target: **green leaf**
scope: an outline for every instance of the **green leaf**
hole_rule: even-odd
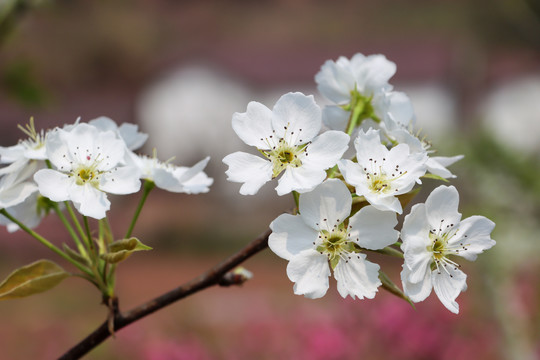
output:
[[[424,178],[428,178],[438,180],[440,180],[444,182],[450,182],[447,179],[437,175],[429,173],[426,173],[426,174],[421,177]]]
[[[67,272],[58,265],[51,261],[47,260],[40,260],[20,268],[11,273],[0,285],[0,300],[5,300],[19,298],[28,296],[46,291],[58,285],[61,281],[70,276]]]
[[[403,299],[409,303],[413,308],[415,308],[414,304],[410,299],[409,297],[405,295],[399,287],[393,283],[383,271],[379,271],[379,279],[381,280],[383,288],[393,294]]]
[[[110,263],[117,263],[122,261],[128,258],[133,252],[137,251],[141,251],[152,250],[152,248],[145,245],[136,238],[134,237],[127,239],[117,240],[109,245],[109,252],[105,254],[99,255],[102,259]]]

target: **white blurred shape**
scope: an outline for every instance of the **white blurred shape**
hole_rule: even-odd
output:
[[[231,121],[233,113],[239,111],[245,111],[247,104],[250,100],[250,91],[240,83],[212,68],[198,65],[184,67],[167,75],[146,89],[140,97],[137,106],[138,117],[144,130],[150,134],[148,146],[156,147],[159,159],[166,159],[175,156],[181,161],[194,160],[197,156],[206,155],[211,156],[213,162],[220,161],[223,156],[239,148],[241,142],[232,130]]]
[[[412,86],[396,87],[396,90],[405,92],[410,98],[417,118],[415,130],[421,130],[421,134],[427,136],[428,140],[433,140],[435,144],[442,141],[449,134],[454,134],[457,128],[456,109],[456,102],[454,97],[450,91],[439,85],[435,84],[423,84]]]
[[[483,126],[499,141],[515,150],[522,151],[528,154],[535,153],[540,153],[540,76],[536,75],[515,79],[505,83],[488,95],[480,107],[480,113],[482,117]]]

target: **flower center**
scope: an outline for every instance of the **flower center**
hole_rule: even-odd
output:
[[[387,158],[382,158],[382,163],[377,164],[377,160],[370,158],[368,163],[363,169],[365,173],[369,189],[374,193],[381,194],[388,194],[392,192],[397,192],[400,190],[394,186],[393,186],[392,182],[397,179],[398,179],[407,173],[407,171],[401,171],[398,164],[393,168],[389,174],[383,169],[383,165]]]
[[[299,157],[307,156],[307,143],[299,146],[292,146],[287,143],[284,139],[280,139],[277,145],[270,150],[261,152],[273,163],[273,178],[277,177],[280,173],[290,166],[296,168],[301,166],[303,164]]]
[[[360,251],[355,246],[354,242],[350,240],[347,227],[343,223],[335,226],[331,231],[323,230],[319,231],[318,241],[314,242],[317,251],[327,256],[333,270],[337,265],[341,258],[347,262],[350,258],[349,254]]]
[[[98,171],[94,165],[89,167],[80,167],[75,171],[70,174],[71,176],[75,176],[75,180],[77,185],[85,185],[87,182],[97,187],[99,184],[99,176],[102,172]]]
[[[447,265],[457,270],[460,265],[448,258],[448,256],[455,255],[459,255],[459,252],[467,249],[468,244],[461,242],[454,244],[449,244],[449,242],[457,232],[458,228],[453,226],[455,224],[446,224],[445,228],[443,226],[446,220],[442,219],[439,229],[431,229],[429,232],[429,237],[432,242],[431,245],[427,245],[427,250],[432,253],[432,262],[430,266],[431,270],[436,270],[440,273],[441,269],[448,273]],[[464,238],[468,237],[464,234]],[[454,277],[450,274],[451,277]]]
[[[74,177],[76,184],[80,186],[90,184],[95,187],[99,189],[100,179],[100,175],[107,172],[99,169],[101,163],[104,159],[108,165],[107,161],[108,155],[105,159],[99,154],[94,157],[88,150],[85,157],[87,162],[80,163],[76,164],[71,163],[72,169],[68,173],[68,177]],[[63,165],[60,170],[64,170]]]

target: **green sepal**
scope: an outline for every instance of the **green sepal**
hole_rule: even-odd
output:
[[[379,271],[379,279],[381,280],[382,284],[382,288],[383,288],[393,294],[400,298],[405,300],[406,301],[415,309],[414,303],[413,303],[409,297],[405,295],[401,289],[389,279],[387,275],[382,271]]]
[[[75,251],[71,249],[68,245],[64,243],[62,246],[64,251],[69,257],[77,262],[78,262],[85,265],[90,265],[90,264],[87,258],[84,257]]]
[[[332,270],[336,270],[335,269],[340,260],[340,257],[338,256],[336,256],[331,259],[330,260],[330,265],[332,269]]]
[[[109,245],[109,252],[105,254],[101,254],[100,258],[110,263],[115,264],[124,260],[128,258],[133,252],[138,251],[143,251],[152,250],[152,248],[146,245],[145,245],[136,238],[132,237],[133,238],[119,240],[115,241]]]
[[[426,174],[421,177],[423,178],[427,178],[431,179],[440,180],[444,182],[449,182],[449,180],[440,176],[430,173],[426,173]]]
[[[71,275],[54,262],[47,260],[39,260],[35,262],[17,269],[10,274],[0,285],[0,300],[5,300],[25,297],[46,291],[56,286],[63,280]]]
[[[50,211],[54,209],[55,204],[53,201],[46,197],[39,195],[37,199],[37,205],[36,210],[37,208],[37,213],[41,216],[47,216],[50,212]]]
[[[400,202],[403,209],[406,207],[419,192],[421,188],[419,187],[417,188],[412,190],[407,193],[400,195],[397,196]]]
[[[403,253],[397,249],[394,248],[389,246],[382,249],[375,250],[371,250],[373,251],[382,254],[400,258],[403,259],[404,257]]]

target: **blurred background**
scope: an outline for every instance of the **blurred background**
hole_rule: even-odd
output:
[[[495,221],[497,245],[473,263],[464,264],[470,290],[457,297],[461,307],[458,317],[448,312],[433,295],[414,310],[406,303],[381,290],[374,300],[354,301],[338,297],[334,282],[324,299],[310,300],[294,295],[285,271],[286,262],[266,250],[244,264],[255,276],[241,288],[216,288],[194,295],[128,327],[88,355],[87,359],[474,359],[535,359],[540,357],[540,221],[540,3],[536,0],[407,0],[317,1],[313,0],[249,1],[177,1],[0,0],[0,146],[12,146],[24,135],[16,128],[34,116],[37,128],[48,128],[73,122],[80,116],[84,122],[105,114],[118,122],[136,122],[150,137],[143,151],[149,155],[156,146],[160,160],[175,157],[174,163],[188,167],[209,154],[212,159],[206,172],[216,180],[209,195],[173,195],[157,190],[151,194],[134,234],[155,250],[134,255],[119,268],[117,280],[121,309],[128,309],[190,279],[238,249],[265,230],[271,221],[292,205],[292,197],[278,197],[269,183],[254,198],[238,195],[239,184],[227,183],[221,158],[234,151],[247,149],[230,128],[231,114],[245,111],[248,101],[258,101],[270,107],[283,94],[293,90],[315,95],[322,106],[313,78],[325,60],[361,53],[381,53],[397,64],[397,74],[390,80],[397,90],[405,92],[413,99],[419,126],[442,156],[465,154],[465,159],[451,168],[458,177],[451,182],[460,192],[463,217],[481,213]],[[75,277],[46,293],[20,300],[0,302],[0,359],[56,358],[101,323],[107,314],[97,290]],[[23,232],[9,234],[0,229],[0,279],[16,268],[45,256],[62,263]],[[115,197],[109,217],[120,233],[127,227],[139,196]],[[59,245],[68,239],[52,216],[42,223],[37,230]],[[401,262],[373,257],[397,283]],[[423,201],[438,182],[427,180],[416,201]]]

